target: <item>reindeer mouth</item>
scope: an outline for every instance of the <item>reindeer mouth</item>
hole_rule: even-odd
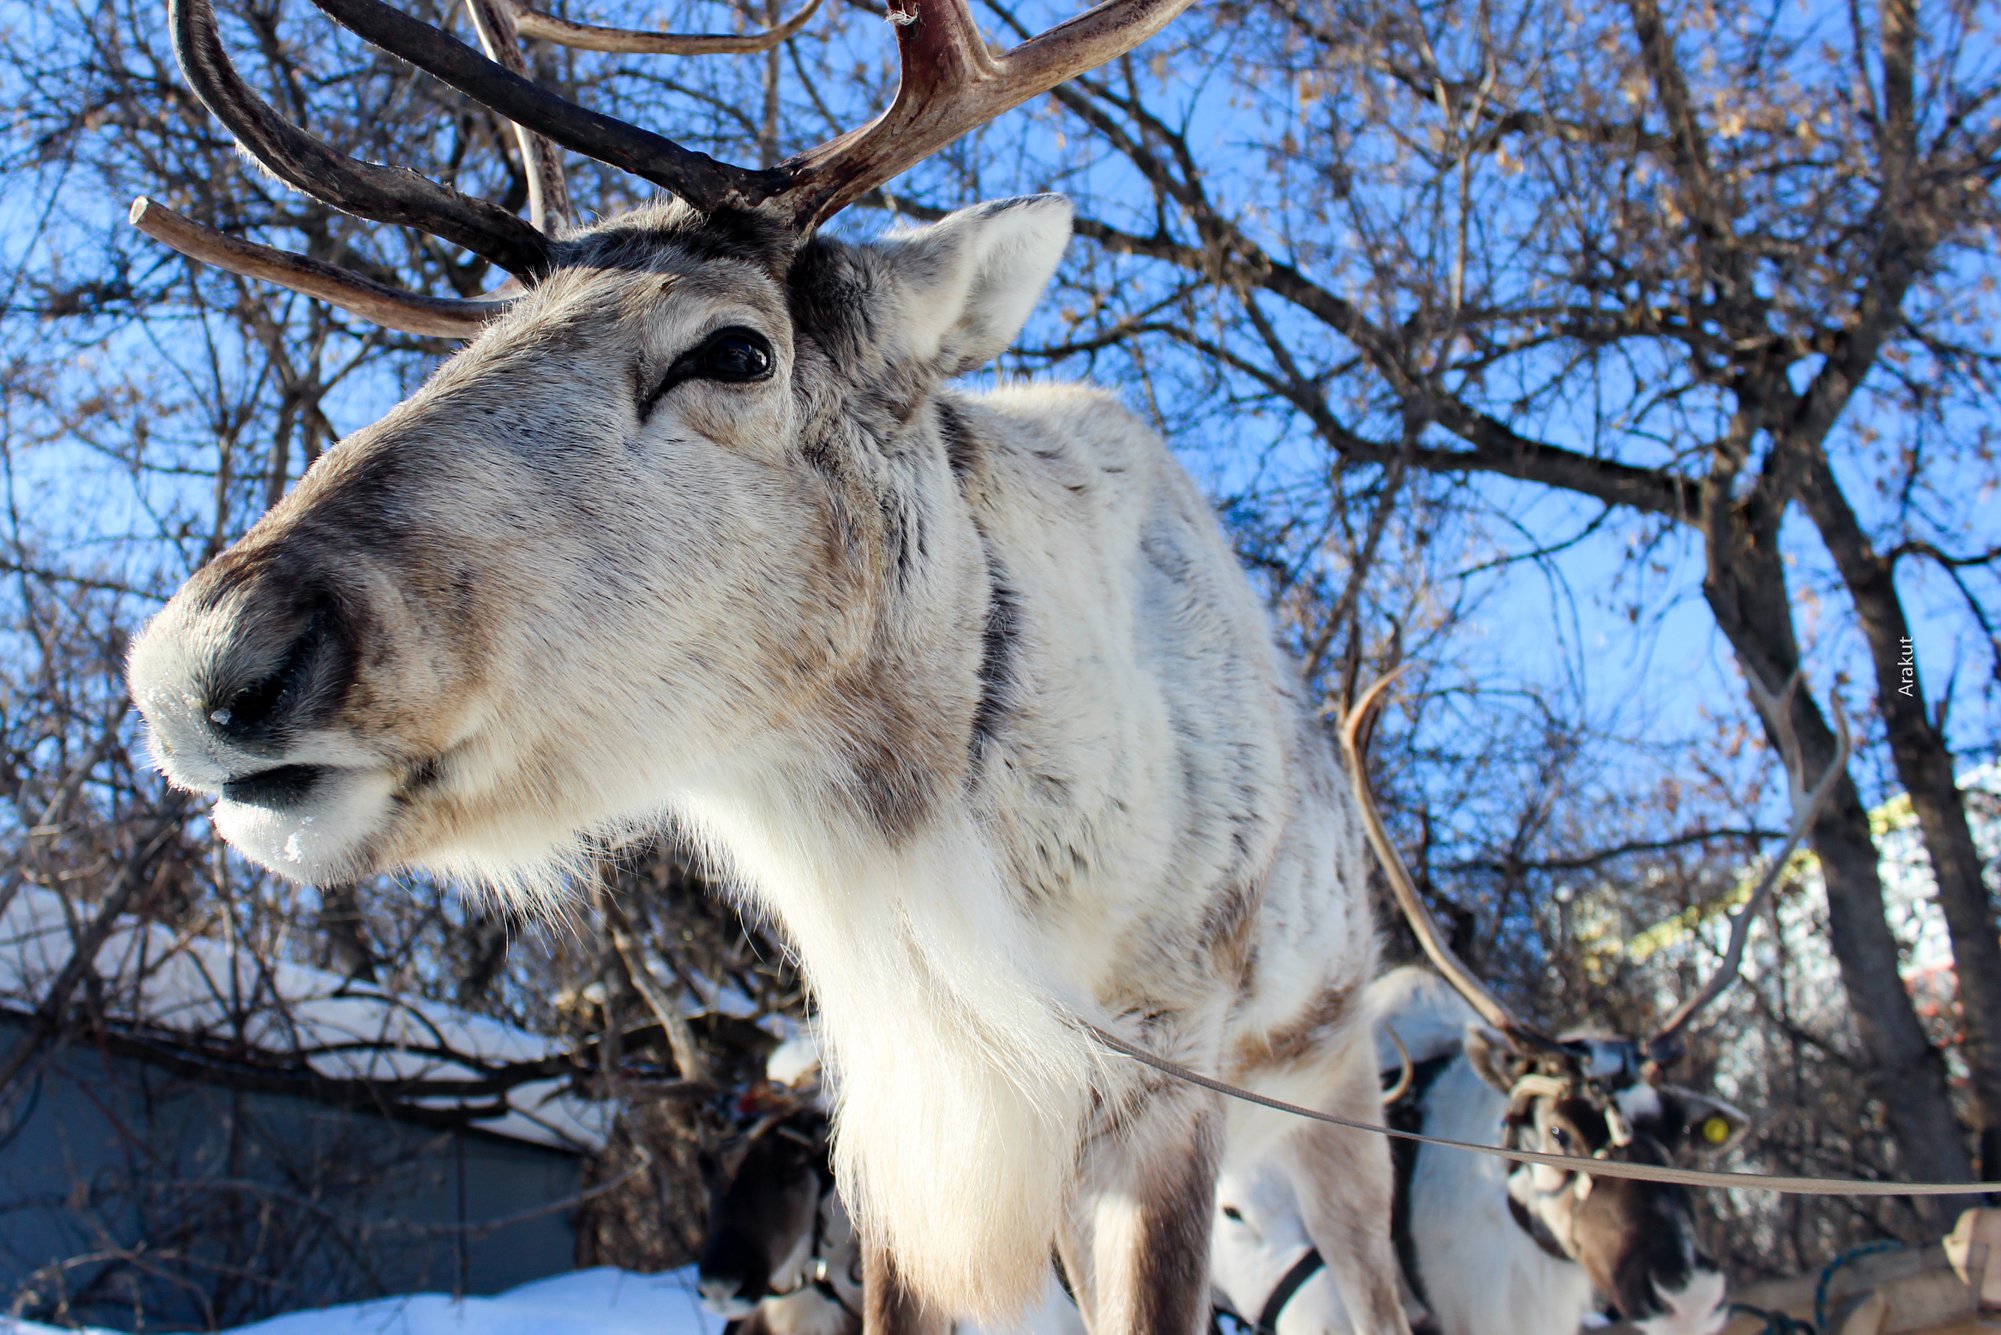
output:
[[[292,764],[272,768],[227,781],[222,785],[221,794],[224,801],[274,810],[282,810],[299,804],[309,798],[314,788],[333,771],[328,765]]]
[[[352,879],[374,870],[375,853],[394,818],[396,779],[389,770],[294,763],[253,772],[223,783],[213,818],[218,832],[247,857],[293,880],[321,883]]]

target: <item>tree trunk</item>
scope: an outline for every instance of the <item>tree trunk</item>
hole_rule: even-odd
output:
[[[1897,776],[1910,798],[1935,879],[1937,901],[1945,919],[1953,952],[1964,1030],[1962,1053],[1970,1072],[1981,1176],[2001,1181],[2001,940],[1946,740],[1930,719],[1916,665],[1910,627],[1896,589],[1892,564],[1875,553],[1823,457],[1817,457],[1808,470],[1802,499],[1853,600],[1875,669],[1878,703]]]
[[[1944,1060],[1925,1035],[1899,973],[1899,948],[1886,920],[1877,850],[1870,836],[1867,813],[1851,779],[1843,775],[1813,824],[1809,842],[1820,863],[1829,913],[1831,945],[1859,1039],[1867,1055],[1874,1094],[1882,1103],[1907,1176],[1915,1180],[1962,1180],[1971,1177],[1971,1165],[1952,1105]],[[1710,519],[1704,594],[1743,671],[1772,695],[1779,696],[1800,665],[1783,566],[1774,541],[1761,542],[1736,509],[1718,506]],[[1809,691],[1790,693],[1791,723],[1809,783],[1833,761],[1836,739]],[[1973,1201],[1963,1198],[1933,1198],[1916,1207],[1941,1227]]]

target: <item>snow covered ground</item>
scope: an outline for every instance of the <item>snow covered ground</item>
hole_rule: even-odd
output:
[[[641,1275],[600,1267],[534,1282],[495,1296],[456,1300],[445,1294],[415,1294],[287,1315],[237,1328],[230,1335],[717,1335],[725,1323],[699,1306],[692,1269],[656,1275]],[[52,1327],[0,1317],[0,1335],[71,1335]],[[120,1335],[93,1327],[85,1335]]]

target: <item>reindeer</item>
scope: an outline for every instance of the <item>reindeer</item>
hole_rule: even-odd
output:
[[[698,1262],[698,1286],[704,1306],[729,1320],[732,1335],[854,1335],[862,1329],[861,1246],[836,1189],[828,1151],[826,1115],[812,1102],[800,1102],[778,1115],[763,1117],[748,1130],[742,1155],[712,1198],[706,1240]],[[1077,1310],[1051,1270],[1039,1302],[1011,1331],[1023,1335],[1085,1335]],[[983,1335],[982,1329],[961,1324],[959,1335]]]
[[[1736,1146],[1748,1128],[1747,1116],[1726,1102],[1668,1082],[1690,1022],[1737,978],[1749,928],[1846,765],[1850,735],[1836,702],[1837,755],[1810,791],[1783,698],[1759,697],[1793,781],[1793,823],[1778,853],[1737,914],[1720,964],[1707,981],[1644,1040],[1582,1028],[1555,1037],[1513,1015],[1451,951],[1382,823],[1364,767],[1367,738],[1390,677],[1376,684],[1350,713],[1342,733],[1353,793],[1391,888],[1438,973],[1406,966],[1370,984],[1366,1005],[1379,1034],[1379,1066],[1409,1071],[1408,1093],[1390,1106],[1392,1125],[1432,1136],[1588,1159],[1666,1165],[1685,1149],[1712,1154]],[[1407,1143],[1399,1145],[1396,1241],[1404,1277],[1443,1335],[1526,1335],[1578,1329],[1598,1296],[1650,1335],[1715,1335],[1728,1319],[1725,1276],[1697,1247],[1690,1194],[1678,1185],[1644,1182]],[[1286,1201],[1266,1199],[1267,1229],[1283,1233]]]
[[[1368,1331],[1404,1331],[1388,1231],[1392,1173],[1381,1141],[1243,1109],[1104,1053],[1087,1024],[1279,1097],[1371,1121],[1380,1111],[1362,992],[1376,960],[1365,845],[1331,748],[1209,506],[1157,437],[1105,394],[1029,383],[974,393],[951,382],[991,361],[1019,331],[1068,243],[1070,206],[1047,195],[985,205],[864,245],[816,233],[836,212],[959,135],[1158,32],[1189,0],[1111,0],[995,55],[960,0],[889,0],[902,73],[894,102],[877,120],[768,169],[736,168],[564,100],[527,80],[516,33],[628,51],[672,48],[490,0],[469,0],[491,58],[377,0],[314,0],[333,19],[515,124],[540,226],[408,171],[351,160],[277,114],[232,67],[206,0],[169,0],[174,46],[194,92],[276,178],[362,218],[424,228],[513,274],[515,292],[447,302],[211,230],[142,198],[134,222],[194,258],[276,281],[404,329],[471,339],[405,402],[329,451],[242,540],[191,578],[134,642],[128,678],[161,770],[182,789],[215,796],[214,826],[246,856],[300,881],[333,881],[416,867],[547,906],[593,848],[663,823],[693,842],[790,938],[818,1003],[833,1087],[836,1175],[863,1236],[867,1328],[934,1331],[958,1315],[1005,1319],[1038,1292],[1055,1245],[1097,1333],[1195,1331],[1205,1318],[1210,1206],[1224,1154],[1272,1154],[1313,1183],[1304,1218]],[[636,173],[676,196],[588,226],[571,226],[554,145]]]
[[[1353,1324],[1325,1259],[1304,1228],[1294,1187],[1270,1165],[1255,1165],[1219,1176],[1210,1273],[1218,1319],[1214,1328],[1220,1333],[1229,1317],[1255,1335],[1325,1335],[1352,1330]]]
[[[761,1118],[747,1130],[740,1154],[711,1199],[706,1240],[697,1262],[698,1288],[704,1307],[727,1319],[734,1335],[858,1335],[862,1328],[861,1246],[835,1188],[829,1155],[827,1116],[817,1107],[804,1102]]]

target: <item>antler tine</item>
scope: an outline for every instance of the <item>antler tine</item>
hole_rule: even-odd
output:
[[[888,0],[888,17],[896,30],[900,64],[899,86],[891,107],[869,124],[790,159],[778,168],[797,178],[782,193],[796,225],[808,230],[952,141],[1073,76],[1123,55],[1165,27],[1193,0],[1106,0],[1083,14],[1056,25],[1001,56],[991,54],[964,0]]]
[[[235,69],[221,43],[209,0],[168,0],[169,23],[177,59],[197,98],[220,120],[258,163],[287,185],[347,213],[372,220],[416,227],[466,248],[518,276],[530,276],[546,268],[550,257],[546,239],[527,223],[490,202],[467,196],[406,169],[386,167],[348,158],[292,124],[249,89]]]
[[[1738,978],[1750,926],[1772,894],[1791,857],[1846,771],[1853,739],[1838,696],[1830,697],[1835,731],[1835,752],[1828,766],[1810,790],[1804,786],[1804,765],[1799,740],[1791,721],[1790,706],[1801,680],[1796,671],[1776,699],[1752,678],[1749,685],[1757,705],[1769,723],[1786,769],[1794,817],[1782,846],[1732,921],[1730,934],[1721,962],[1704,985],[1665,1021],[1647,1045],[1650,1058],[1664,1066],[1679,1055],[1679,1036],[1693,1018],[1726,990]]]
[[[378,0],[312,0],[319,9],[367,41],[425,71],[523,129],[661,186],[702,210],[754,205],[779,193],[790,177],[777,169],[767,172],[728,165],[639,127],[575,104],[477,52],[439,29]]]
[[[315,5],[345,27],[488,107],[526,131],[660,185],[699,209],[764,208],[780,213],[797,231],[809,232],[848,204],[962,135],[1074,75],[1122,55],[1161,29],[1193,0],[1108,0],[1001,55],[991,54],[964,0],[887,0],[899,47],[900,81],[892,107],[868,124],[765,170],[726,164],[641,128],[574,104],[381,0],[313,0]],[[549,26],[520,13],[516,30],[564,41],[578,32],[559,23]]]
[[[529,190],[529,213],[539,231],[554,236],[568,226],[574,215],[561,160],[548,140],[520,126],[513,125]],[[519,44],[515,11],[507,0],[466,0],[470,20],[486,54],[516,75],[527,78],[527,65]]]
[[[1536,1046],[1556,1047],[1556,1040],[1517,1018],[1455,955],[1421,897],[1408,870],[1384,826],[1367,776],[1366,751],[1386,691],[1403,673],[1402,667],[1375,683],[1350,711],[1340,732],[1352,791],[1362,816],[1367,837],[1377,855],[1394,896],[1426,955],[1438,970],[1491,1027]]]
[[[142,196],[131,206],[130,221],[139,230],[192,259],[248,277],[271,282],[328,303],[384,327],[422,336],[469,338],[510,304],[505,300],[463,300],[428,297],[408,292],[310,257],[253,242],[208,227]]]
[[[745,54],[765,52],[798,33],[817,10],[822,0],[808,0],[797,12],[761,32],[746,34],[683,34],[623,29],[584,24],[526,6],[513,5],[515,27],[521,36],[585,50],[615,53],[680,55]]]

